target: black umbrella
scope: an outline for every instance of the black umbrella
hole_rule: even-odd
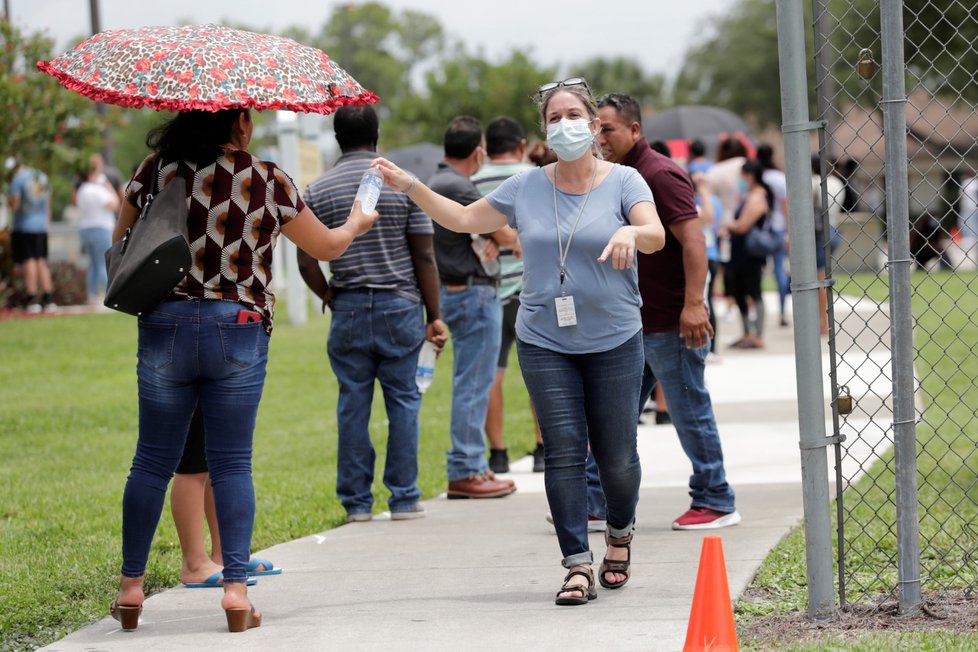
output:
[[[643,133],[649,141],[701,140],[710,152],[715,150],[721,136],[733,136],[739,133],[749,137],[752,128],[737,115],[725,109],[709,106],[682,106],[662,111],[643,119]]]
[[[403,169],[414,174],[423,182],[427,181],[434,173],[438,163],[444,159],[444,148],[428,141],[385,152],[384,157]]]

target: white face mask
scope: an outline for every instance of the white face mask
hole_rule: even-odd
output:
[[[587,152],[594,140],[594,136],[591,131],[589,121],[584,119],[569,120],[565,118],[556,123],[548,124],[547,133],[547,141],[550,147],[561,160],[570,161],[579,159]]]

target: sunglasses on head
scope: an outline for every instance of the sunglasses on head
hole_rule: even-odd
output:
[[[586,80],[582,77],[573,77],[560,81],[554,81],[541,85],[538,90],[538,96],[542,96],[546,93],[562,87],[582,86],[589,95],[591,92]]]

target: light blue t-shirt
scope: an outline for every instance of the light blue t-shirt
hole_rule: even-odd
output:
[[[9,195],[19,197],[19,205],[14,214],[12,231],[26,233],[47,233],[48,205],[50,198],[50,188],[47,176],[42,172],[23,166],[15,175],[9,186]]]
[[[617,348],[642,328],[636,263],[631,269],[614,270],[610,259],[598,264],[597,259],[616,230],[628,223],[627,213],[640,201],[653,202],[652,193],[643,178],[632,168],[616,165],[592,192],[573,237],[566,260],[565,294],[574,298],[577,321],[575,326],[558,327],[555,300],[560,294],[560,268],[554,209],[554,186],[542,168],[535,168],[511,177],[487,197],[490,204],[508,217],[509,224],[517,230],[523,247],[523,286],[516,326],[517,338],[527,343],[560,353],[579,354],[602,352]],[[557,192],[560,231],[565,246],[586,195]]]

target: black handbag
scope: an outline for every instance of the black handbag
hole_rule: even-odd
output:
[[[766,258],[775,254],[781,250],[781,240],[778,234],[773,231],[766,228],[753,225],[745,235],[744,245],[746,251],[750,256],[760,258]]]
[[[112,245],[105,255],[108,280],[104,305],[118,311],[138,316],[153,309],[184,279],[190,268],[192,258],[187,236],[187,218],[188,212],[185,180],[178,175],[158,193],[158,180],[161,164],[158,160],[154,175],[151,193],[147,195],[141,214],[121,239]]]

